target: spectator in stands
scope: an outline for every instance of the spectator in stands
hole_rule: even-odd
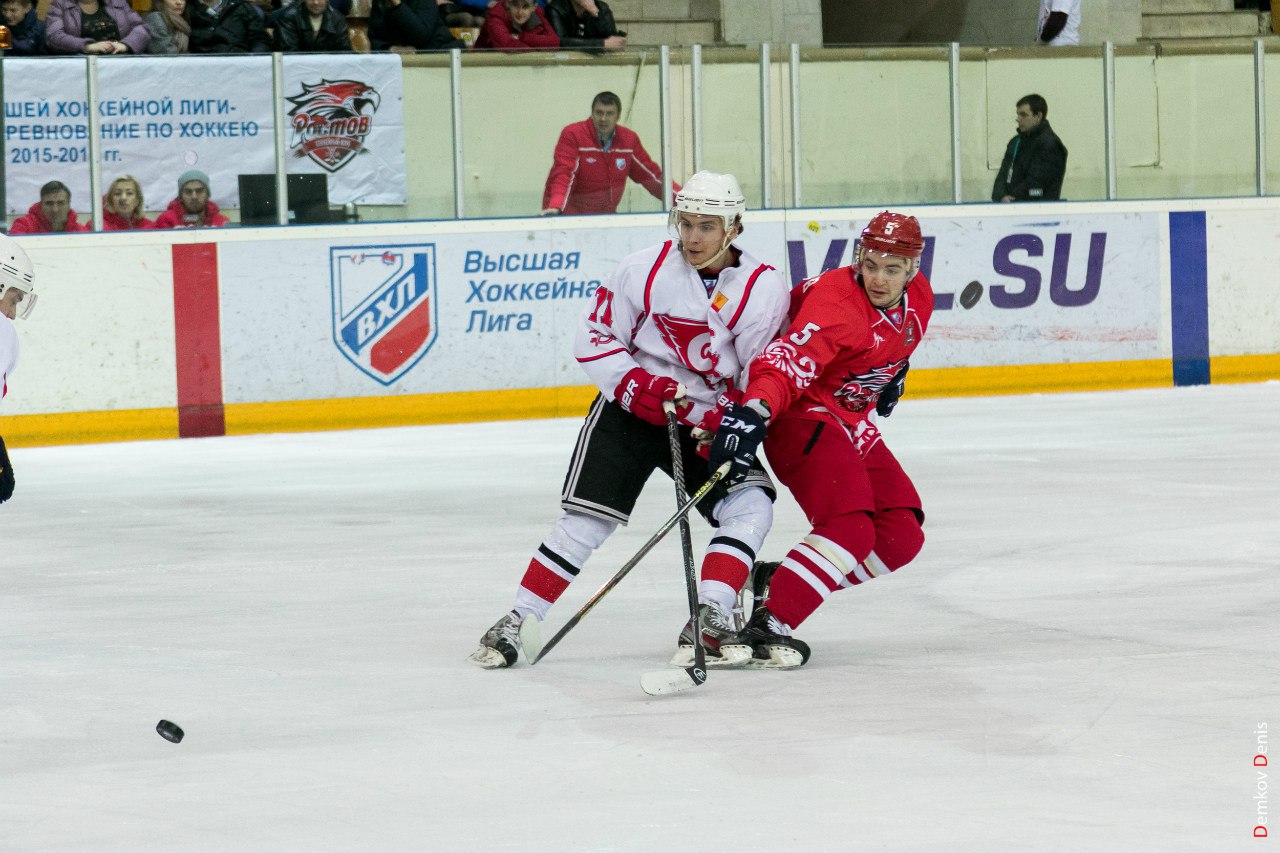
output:
[[[1016,103],[1016,124],[1018,132],[1009,142],[992,190],[991,201],[998,202],[1059,200],[1065,170],[1068,152],[1047,121],[1047,102],[1039,94],[1029,94]]]
[[[170,202],[167,209],[155,220],[155,229],[191,227],[222,227],[230,221],[219,212],[219,208],[210,198],[209,181],[206,173],[193,169],[182,174],[178,180],[179,195]]]
[[[103,231],[153,229],[156,223],[144,216],[144,200],[141,185],[133,176],[125,175],[114,180],[104,196]]]
[[[436,0],[373,0],[368,30],[371,43],[374,50],[431,51],[461,49],[465,47],[464,43],[453,36],[440,16]]]
[[[24,234],[71,232],[80,232],[90,230],[89,226],[79,224],[76,212],[70,207],[71,192],[61,181],[54,180],[43,185],[40,190],[40,201],[32,205],[27,214],[15,220],[9,230],[9,234]]]
[[[662,199],[662,172],[644,149],[636,133],[618,123],[622,103],[616,94],[606,91],[595,95],[589,119],[568,125],[562,130],[553,155],[553,164],[546,181],[543,199],[543,215],[568,214],[599,214],[616,212],[628,179],[636,181],[657,198]],[[673,192],[681,188],[673,183]]]
[[[0,0],[0,20],[9,28],[11,36],[11,46],[2,52],[7,56],[32,56],[43,55],[47,53],[44,22],[38,18],[31,0]]]
[[[436,0],[439,14],[448,26],[452,28],[481,28],[489,11],[499,0],[447,0]]]
[[[275,25],[274,36],[274,50],[282,52],[350,52],[352,48],[346,17],[330,6],[329,0],[298,0],[282,11]]]
[[[621,50],[626,44],[625,34],[617,29],[612,12],[605,0],[551,0],[546,10],[548,20],[560,39],[561,47],[599,53],[606,51]]]
[[[46,14],[46,37],[49,54],[89,54],[106,55],[132,53],[137,54],[145,53],[150,36],[140,17],[126,0],[52,0]]]
[[[261,53],[270,51],[270,42],[266,34],[263,16],[252,6],[244,0],[191,0],[192,7],[189,18],[191,23],[190,52],[200,54],[227,53]]]
[[[488,48],[513,51],[560,47],[559,37],[536,8],[535,0],[504,0],[491,9],[476,43],[476,48]]]
[[[164,54],[168,55],[185,54],[190,53],[190,37],[192,29],[188,12],[187,0],[156,0],[153,11],[144,16],[143,20],[151,36],[147,52],[151,54]]]
[[[1037,31],[1037,44],[1053,46],[1079,45],[1079,29],[1081,13],[1081,0],[1041,0]]]

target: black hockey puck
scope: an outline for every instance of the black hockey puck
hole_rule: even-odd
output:
[[[967,310],[972,308],[981,298],[983,294],[983,287],[981,283],[975,280],[970,282],[962,291],[959,298],[960,305]]]
[[[175,724],[167,720],[162,719],[157,723],[156,730],[162,737],[171,742],[176,743],[181,742],[184,736],[184,732],[182,728]]]

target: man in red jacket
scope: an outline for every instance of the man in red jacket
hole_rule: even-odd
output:
[[[562,131],[556,146],[552,166],[545,185],[542,215],[569,214],[599,214],[616,212],[629,178],[640,184],[658,199],[662,198],[662,171],[644,149],[636,133],[618,123],[621,112],[621,100],[616,94],[605,90],[593,99],[590,119],[568,125]],[[681,187],[673,182],[673,196]]]
[[[535,0],[504,0],[491,8],[475,44],[479,49],[526,50],[542,48],[556,48],[560,46],[559,37],[536,7]]]
[[[171,201],[166,210],[156,219],[154,227],[158,229],[165,229],[189,227],[220,227],[226,225],[229,221],[219,210],[218,206],[210,199],[209,180],[206,174],[198,170],[192,169],[182,174],[178,180],[179,195]]]
[[[70,206],[71,192],[62,182],[54,180],[47,183],[40,189],[40,201],[31,206],[27,214],[15,220],[9,230],[10,234],[37,233],[79,232],[92,230],[88,225],[82,225],[78,222],[76,213]]]

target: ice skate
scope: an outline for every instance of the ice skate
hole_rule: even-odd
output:
[[[764,604],[767,599],[770,581],[782,561],[756,561],[751,568],[748,579],[740,594],[740,605],[743,613],[750,614]]]
[[[769,668],[784,669],[797,668],[805,664],[810,656],[810,648],[806,643],[791,636],[789,628],[784,624],[764,605],[754,611],[747,625],[734,640],[722,642],[721,654],[748,657],[744,665],[753,668]]]
[[[501,618],[482,636],[479,647],[468,659],[485,668],[504,668],[512,666],[517,662],[521,648],[520,629],[523,618],[513,609]]]
[[[733,654],[725,654],[721,644],[734,640],[738,635],[737,627],[731,614],[710,603],[701,603],[699,610],[706,664],[710,667],[738,665],[747,661],[751,655],[750,648],[738,646]],[[677,652],[670,661],[671,665],[685,668],[694,664],[694,629],[690,618],[679,635]]]

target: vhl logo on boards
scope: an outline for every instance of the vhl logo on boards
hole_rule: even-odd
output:
[[[332,246],[330,252],[332,307],[334,342],[345,357],[368,375],[385,385],[393,384],[424,357],[438,337],[435,244]]]

